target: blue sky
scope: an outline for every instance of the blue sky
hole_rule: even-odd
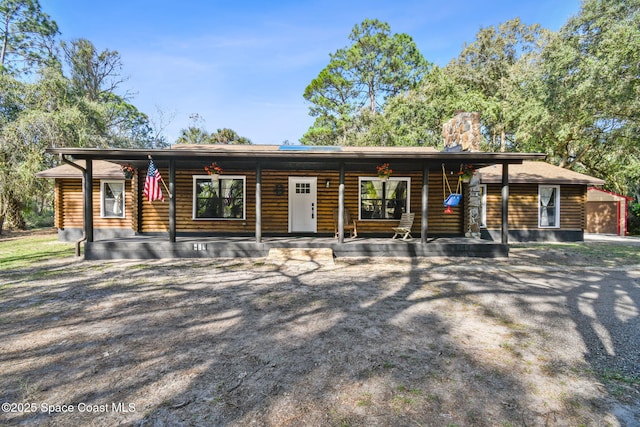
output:
[[[353,27],[367,18],[389,23],[392,32],[409,34],[427,60],[443,66],[459,54],[464,44],[472,42],[478,30],[517,17],[527,24],[539,23],[546,28],[557,30],[580,9],[580,0],[525,0],[389,1],[281,0],[277,1],[159,0],[41,0],[41,6],[58,24],[64,40],[87,38],[100,50],[107,49],[119,51],[124,67],[123,74],[129,78],[119,89],[132,93],[131,102],[157,122],[162,111],[169,122],[163,133],[169,142],[174,143],[181,129],[193,123],[191,115],[198,114],[201,120],[198,124],[211,132],[219,128],[230,128],[257,144],[280,144],[286,140],[295,144],[314,121],[308,114],[309,105],[303,98],[304,89],[329,62],[329,54],[349,45],[348,35]]]

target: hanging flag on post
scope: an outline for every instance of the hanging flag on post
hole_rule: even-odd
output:
[[[147,198],[150,202],[158,200],[164,201],[164,197],[160,186],[161,176],[158,170],[155,166],[152,159],[150,160],[143,193]]]

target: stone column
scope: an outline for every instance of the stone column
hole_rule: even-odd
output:
[[[480,180],[478,174],[475,172],[469,183],[468,188],[468,194],[466,226],[465,236],[471,238],[480,238],[481,234],[480,232],[481,218],[482,198],[480,186]]]

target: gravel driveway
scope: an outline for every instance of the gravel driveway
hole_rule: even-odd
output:
[[[180,260],[143,262],[87,262],[71,259],[57,260],[35,269],[0,273],[0,401],[14,406],[3,406],[0,425],[142,425],[395,426],[563,426],[640,426],[640,266],[608,263],[606,253],[597,259],[563,247],[515,247],[509,259],[346,259],[329,266],[306,263],[267,264],[262,261],[210,260]]]

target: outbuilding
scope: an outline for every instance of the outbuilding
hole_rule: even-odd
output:
[[[587,196],[586,215],[587,219],[586,226],[586,232],[600,234],[612,234],[622,236],[627,235],[628,213],[628,206],[633,198],[608,191],[595,187],[589,187],[587,191]]]

